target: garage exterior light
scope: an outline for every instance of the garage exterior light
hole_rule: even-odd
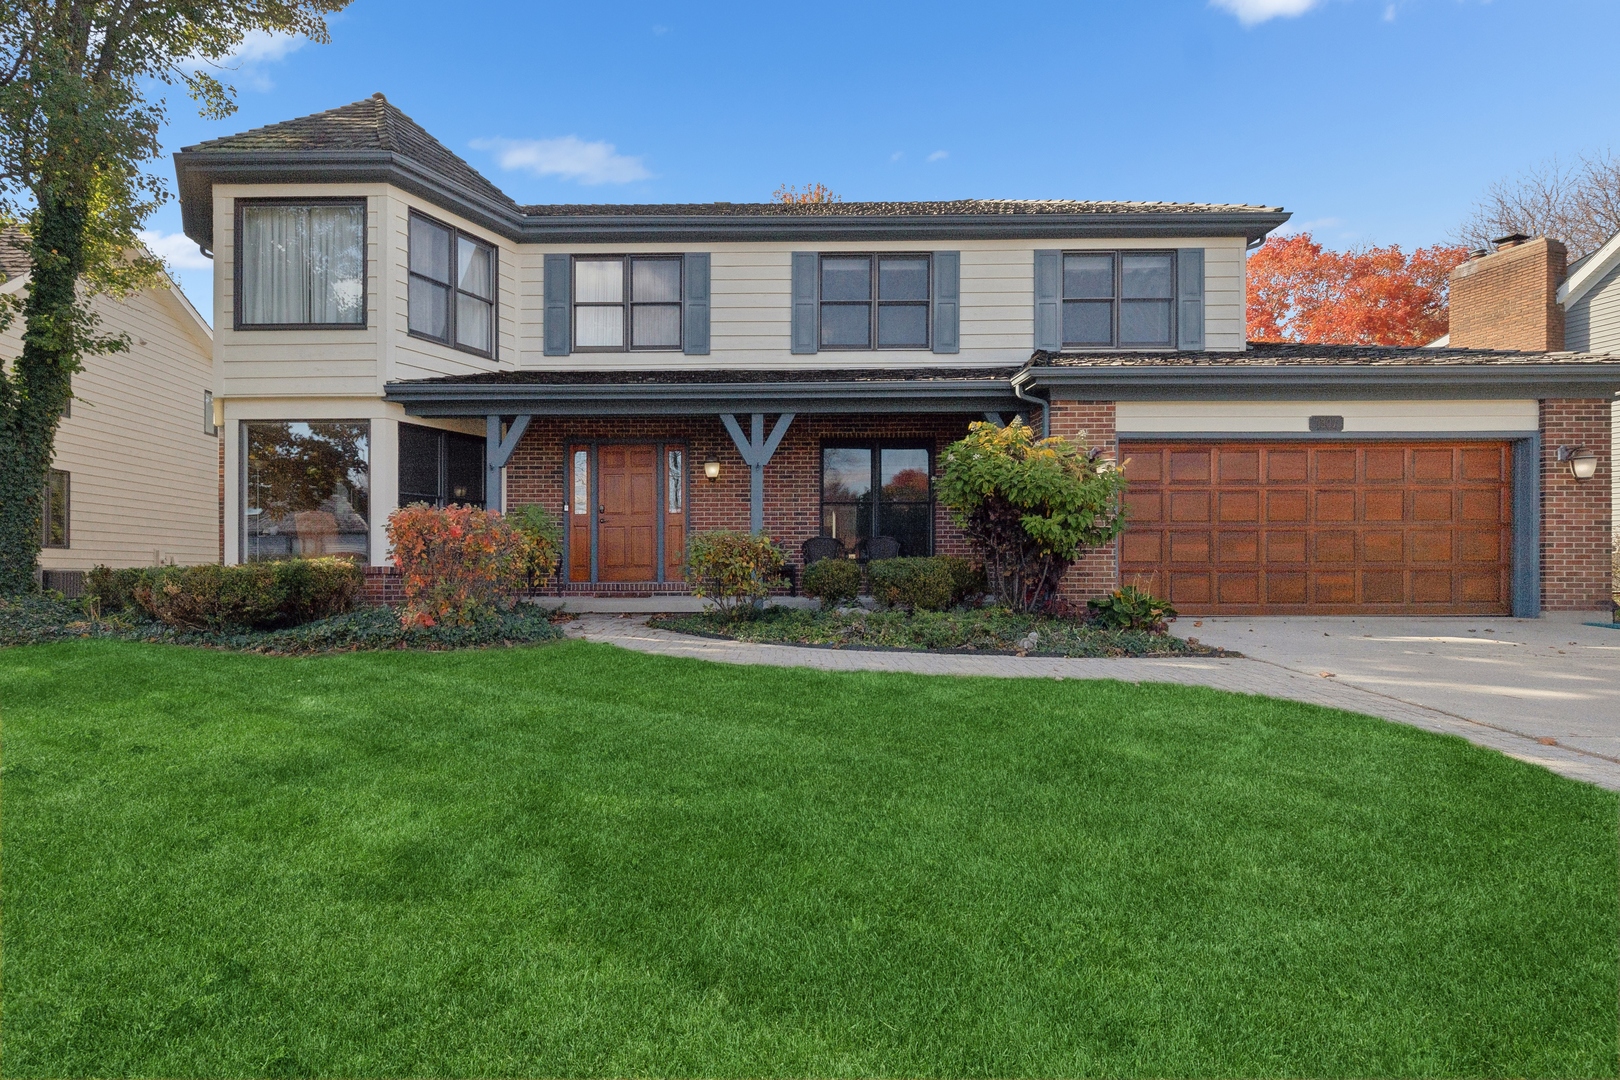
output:
[[[1598,461],[1596,453],[1584,447],[1574,446],[1559,446],[1557,450],[1557,461],[1568,463],[1573,476],[1577,481],[1591,480],[1595,475]]]

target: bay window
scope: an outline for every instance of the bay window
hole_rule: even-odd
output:
[[[363,562],[369,558],[369,423],[365,421],[328,421],[324,422],[253,422],[244,424],[245,462],[243,496],[243,558],[248,561],[304,556],[351,556]]]
[[[414,336],[423,337],[469,352],[493,358],[495,350],[495,307],[496,255],[494,246],[412,211],[409,220],[408,331]]]
[[[363,199],[300,202],[243,200],[237,204],[235,329],[353,328],[366,326],[365,267],[366,208]]]

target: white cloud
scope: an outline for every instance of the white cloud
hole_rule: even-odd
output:
[[[1385,9],[1383,17],[1384,21],[1389,22],[1395,21],[1397,11],[1395,3],[1389,3]]]
[[[162,259],[176,270],[212,270],[212,261],[202,254],[197,244],[182,233],[166,233],[151,231],[143,231],[138,234],[139,238],[152,254]]]
[[[936,150],[928,155],[927,162],[935,162],[945,160],[949,155],[947,151],[943,150]]]
[[[502,169],[528,171],[540,176],[555,176],[589,185],[608,183],[627,183],[652,177],[640,158],[618,154],[614,145],[603,141],[587,142],[572,135],[558,138],[533,140],[489,139],[474,140],[471,144],[475,149],[495,151]]]
[[[257,30],[251,30],[246,33],[241,44],[225,61],[249,64],[279,61],[302,47],[308,40],[302,36]]]
[[[1321,4],[1324,0],[1211,0],[1211,5],[1234,14],[1244,26],[1252,26],[1279,17],[1292,17],[1301,15]]]
[[[891,163],[898,162],[904,157],[903,151],[897,151],[890,155],[890,159]]]

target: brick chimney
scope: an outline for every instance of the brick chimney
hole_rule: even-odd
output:
[[[1450,274],[1450,345],[1454,347],[1546,351],[1558,351],[1564,349],[1565,314],[1555,295],[1566,274],[1567,250],[1561,242],[1543,237],[1532,239],[1517,234],[1496,240],[1494,253],[1474,255]]]

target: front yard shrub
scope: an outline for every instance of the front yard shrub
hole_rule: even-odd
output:
[[[914,611],[939,611],[951,606],[954,588],[951,570],[942,559],[913,557],[878,560],[869,563],[867,569],[873,597],[885,607]]]
[[[849,559],[835,558],[825,558],[812,564],[804,570],[801,589],[805,595],[819,600],[824,610],[832,610],[842,603],[855,599],[859,592],[862,581],[862,573],[859,564]]]
[[[1117,465],[1059,437],[1037,439],[1027,424],[1017,421],[1003,428],[984,422],[971,423],[967,436],[948,447],[937,490],[939,498],[984,556],[987,579],[998,603],[1026,611],[1040,610],[1056,592],[1063,574],[1085,548],[1110,543],[1123,529],[1125,480]]]
[[[726,618],[736,618],[769,595],[771,588],[781,583],[785,560],[782,552],[768,536],[721,530],[696,533],[687,542],[687,578],[695,594],[710,600]]]
[[[531,545],[517,527],[497,513],[462,504],[439,508],[420,503],[394,510],[387,522],[394,563],[399,568],[405,602],[399,613],[406,627],[473,626],[511,607],[529,579]]]
[[[83,598],[96,602],[103,613],[112,613],[136,607],[135,590],[155,568],[129,568],[113,569],[99,564],[85,575]]]
[[[515,508],[507,515],[507,519],[518,532],[524,543],[521,561],[529,589],[532,590],[544,585],[556,571],[561,558],[562,532],[560,526],[545,508],[539,505],[531,504]]]
[[[986,590],[984,567],[959,556],[935,556],[936,560],[944,565],[951,579],[952,587],[951,606],[979,602]]]
[[[346,612],[355,605],[363,586],[363,572],[354,562],[338,558],[280,560],[229,566],[210,564],[187,567],[163,567],[140,571],[132,590],[136,605],[150,616],[171,627],[190,630],[263,629],[290,627]]]
[[[1097,625],[1112,629],[1139,630],[1161,633],[1167,632],[1167,621],[1176,618],[1178,612],[1171,604],[1133,586],[1126,586],[1104,597],[1088,600],[1087,606],[1092,621]]]

